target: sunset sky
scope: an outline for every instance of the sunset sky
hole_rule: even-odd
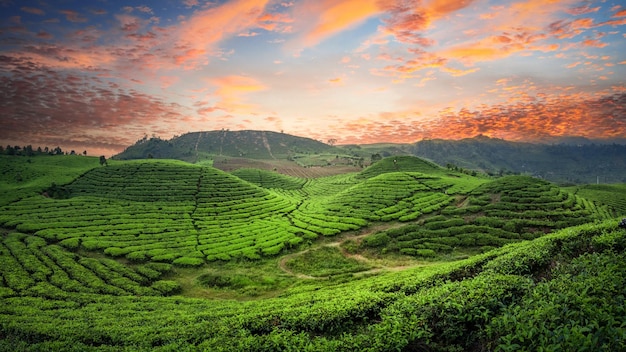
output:
[[[411,143],[426,138],[460,139],[480,134],[509,140],[538,141],[553,136],[584,136],[590,138],[626,138],[626,6],[620,1],[521,0],[517,1],[469,0],[251,0],[220,1],[188,0],[139,1],[0,0],[0,145],[59,146],[92,155],[117,153],[148,134],[166,139],[189,132],[222,129],[238,130],[249,129],[278,131],[321,140],[336,139],[338,144],[388,142]]]

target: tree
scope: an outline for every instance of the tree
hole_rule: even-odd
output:
[[[85,156],[87,155],[87,151],[85,149],[82,154]]]
[[[100,165],[104,165],[108,166],[107,160],[106,160],[105,156],[100,156],[99,160],[100,164]]]
[[[337,139],[331,138],[332,139],[328,139],[327,143],[332,146],[334,146],[334,145],[337,141]]]
[[[371,155],[371,162],[372,164],[378,161],[382,160],[382,156],[378,153],[376,153]]]

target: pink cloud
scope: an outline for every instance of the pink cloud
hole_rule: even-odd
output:
[[[42,10],[38,8],[28,7],[21,7],[20,9],[25,12],[32,14],[39,15],[45,15],[45,12]]]
[[[176,59],[176,63],[185,65],[189,67],[206,64],[207,60],[206,55],[215,51],[214,46],[219,42],[255,26],[269,0],[239,0],[225,3],[215,8],[198,11],[179,28],[175,30],[179,43],[172,54]],[[181,51],[184,51],[184,55],[177,54]]]
[[[177,121],[184,116],[182,107],[130,89],[123,89],[113,83],[89,76],[66,73],[47,68],[41,71],[41,66],[25,59],[15,59],[3,57],[0,63],[0,71],[18,70],[19,75],[8,76],[3,74],[0,78],[0,95],[14,98],[0,100],[0,114],[7,117],[0,120],[0,140],[23,140],[33,144],[52,145],[62,140],[64,145],[79,145],[120,150],[142,135],[154,121],[159,121],[160,128],[171,133],[178,132]],[[105,129],[107,137],[103,137]]]
[[[67,21],[77,23],[87,22],[87,18],[81,16],[78,12],[71,10],[59,10],[58,12],[64,15],[65,15]]]
[[[382,11],[379,5],[380,0],[342,0],[338,1],[334,0],[307,0],[296,5],[294,10],[295,16],[299,20],[295,24],[296,28],[302,33],[302,37],[298,39],[297,47],[304,47],[313,46],[325,39],[339,32],[357,25]]]

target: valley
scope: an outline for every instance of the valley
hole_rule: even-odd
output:
[[[1,241],[0,350],[285,350],[503,350],[552,346],[557,350],[579,346],[619,348],[625,343],[621,320],[624,294],[626,231],[617,227],[618,219],[626,213],[623,184],[562,187],[541,179],[520,175],[498,177],[447,168],[417,157],[400,155],[378,160],[368,167],[327,166],[322,174],[309,173],[314,167],[280,167],[261,159],[227,159],[224,165],[244,166],[225,171],[210,164],[158,159],[112,160],[101,166],[96,158],[83,156],[2,156]],[[551,315],[550,325],[535,325],[554,309],[566,305],[570,313]]]

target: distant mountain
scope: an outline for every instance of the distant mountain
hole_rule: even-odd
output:
[[[286,159],[290,156],[297,153],[314,153],[336,152],[337,148],[309,138],[295,136],[283,133],[267,131],[255,131],[251,130],[237,131],[221,130],[217,131],[192,132],[167,140],[156,138],[144,138],[112,158],[121,160],[151,158],[159,158],[178,159],[193,162],[209,156],[216,156],[241,157],[253,159]]]
[[[583,137],[558,137],[544,143],[512,142],[480,135],[475,137],[459,140],[444,140],[440,139],[424,140],[411,144],[385,144],[333,146],[308,138],[270,131],[232,131],[222,130],[189,133],[167,140],[156,138],[144,138],[112,158],[121,160],[151,158],[163,158],[197,162],[221,156],[241,159],[274,160],[300,159],[304,155],[330,155],[332,160],[341,155],[369,162],[372,156],[410,155],[425,158],[445,167],[454,167],[479,171],[495,175],[516,174],[527,174],[560,183],[626,183],[626,139],[590,140]]]
[[[481,136],[472,138],[459,140],[443,140],[437,139],[420,141],[410,146],[407,150],[411,154],[429,159],[439,164],[477,170],[498,175],[513,173],[522,173],[544,178],[552,181],[564,183],[622,183],[626,182],[626,144],[598,144],[588,139],[586,144],[579,138],[567,138],[570,143],[552,144],[537,144],[517,142],[513,142]]]

